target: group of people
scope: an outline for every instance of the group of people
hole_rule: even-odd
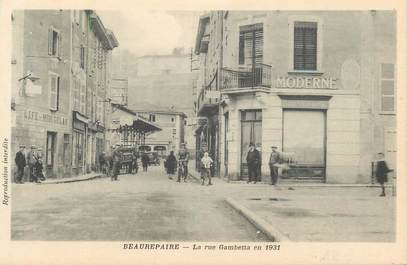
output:
[[[106,152],[102,152],[99,156],[99,168],[101,172],[107,175],[110,175],[112,181],[118,181],[118,176],[122,167],[123,162],[122,159],[122,154],[119,149],[120,145],[118,144],[111,147],[112,149],[111,154],[107,156]],[[127,173],[134,173],[132,172],[138,173],[138,154],[134,153],[130,162],[126,161],[127,167]],[[141,161],[144,172],[147,172],[149,161],[149,156],[145,153],[141,153]]]
[[[177,157],[174,155],[174,151],[171,151],[164,163],[165,168],[169,179],[173,178],[172,176],[178,171],[177,183],[182,181],[186,182],[188,175],[188,164],[190,156],[189,153],[185,147],[185,144],[182,144]],[[202,156],[198,158],[199,160],[201,176],[201,184],[204,185],[207,178],[208,180],[208,185],[212,185],[212,175],[211,168],[212,170],[213,161],[207,152],[203,152]]]
[[[248,173],[249,177],[247,183],[253,182],[257,183],[261,165],[261,159],[260,152],[256,149],[254,144],[250,142],[249,149],[247,155],[246,160],[248,167]],[[381,192],[380,196],[386,196],[385,189],[385,183],[388,182],[388,173],[394,171],[389,168],[384,158],[384,154],[380,152],[376,156],[374,163],[374,174],[378,183],[380,184],[381,188]],[[276,185],[278,181],[279,177],[279,168],[284,161],[283,160],[279,151],[278,151],[276,146],[271,146],[272,150],[269,159],[269,167],[270,171],[271,185]]]
[[[174,178],[171,176],[175,175],[178,167],[178,173],[177,182],[181,182],[182,180],[186,182],[188,175],[188,165],[190,157],[190,155],[186,148],[185,149],[185,144],[182,144],[180,149],[178,153],[178,157],[174,156],[174,151],[171,151],[164,162],[164,166],[168,175],[169,180],[170,179]]]
[[[248,179],[247,183],[253,182],[254,184],[258,181],[261,164],[261,156],[259,151],[255,147],[254,143],[251,142],[249,145],[249,149],[247,153],[246,160],[248,168]],[[276,146],[272,146],[272,151],[270,155],[269,162],[270,175],[271,181],[270,185],[276,185],[279,177],[278,168],[281,161],[280,154],[277,150],[278,149]]]
[[[34,182],[39,183],[46,179],[43,172],[42,151],[39,147],[38,149],[33,144],[28,152],[26,152],[25,145],[20,145],[19,150],[16,154],[15,158],[15,162],[17,167],[17,173],[15,182],[19,184],[23,184],[24,172],[28,172],[28,178],[30,182]]]

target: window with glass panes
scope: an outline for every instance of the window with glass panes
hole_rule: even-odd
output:
[[[317,32],[318,26],[317,22],[298,22],[294,22],[294,70],[317,70]]]

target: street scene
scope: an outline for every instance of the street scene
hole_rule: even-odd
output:
[[[396,207],[397,191],[396,20],[395,11],[380,10],[344,11],[254,11],[218,10],[208,11],[16,10],[12,12],[11,155],[11,181],[12,193],[11,240],[87,241],[127,241],[298,242],[396,242]]]

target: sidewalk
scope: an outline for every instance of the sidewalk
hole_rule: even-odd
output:
[[[353,185],[347,184],[301,183],[283,183],[276,187],[265,183],[249,184],[241,181],[229,183],[219,178],[215,178],[212,188],[224,195],[224,198],[229,205],[249,220],[255,226],[271,239],[279,241],[314,242],[391,242],[395,240],[395,205],[396,197],[392,196],[391,184],[386,187],[387,197],[379,197],[380,190],[378,185],[360,184]],[[195,171],[193,166],[189,168],[191,177],[199,179],[200,175]]]
[[[87,174],[78,176],[62,178],[53,178],[47,179],[38,184],[42,185],[45,184],[57,184],[74,182],[85,181],[91,180],[99,178],[105,177],[107,176],[101,173],[92,172],[92,173]]]

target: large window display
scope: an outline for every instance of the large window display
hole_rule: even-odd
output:
[[[326,112],[322,110],[305,110],[285,109],[283,113],[283,152],[288,153],[294,158],[295,162],[290,169],[282,177],[298,179],[309,179],[324,180],[325,176],[325,167],[326,123]]]

